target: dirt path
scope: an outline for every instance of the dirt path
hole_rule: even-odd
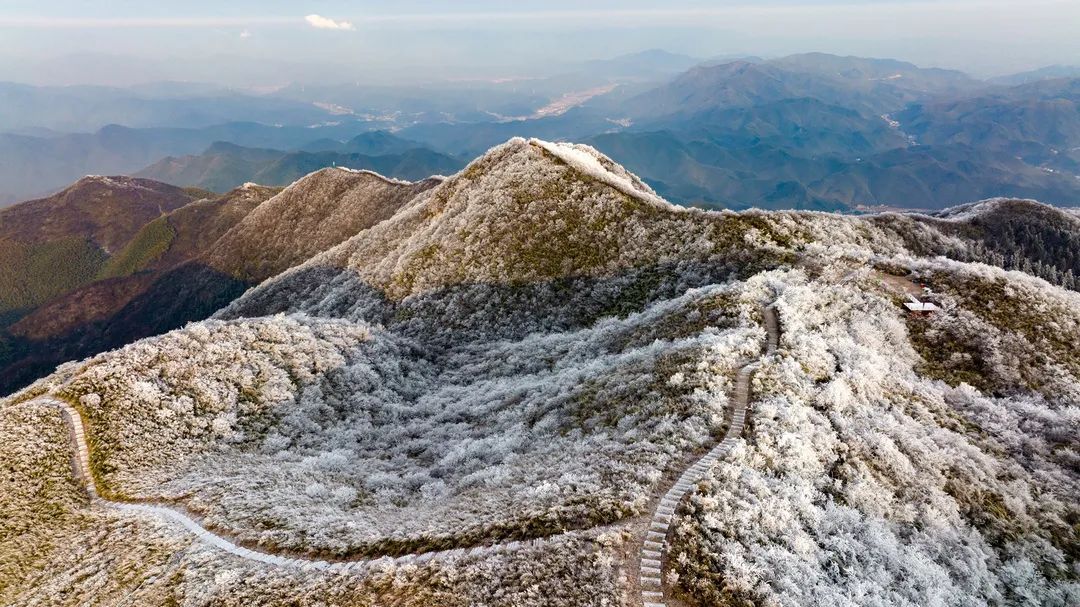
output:
[[[483,556],[513,551],[524,545],[535,544],[547,538],[506,542],[476,547],[431,551],[394,557],[388,556],[347,560],[324,560],[280,555],[249,549],[229,539],[224,535],[207,530],[195,516],[178,507],[155,502],[118,502],[101,497],[91,471],[88,447],[84,425],[80,413],[69,403],[50,397],[41,397],[25,404],[36,403],[58,408],[63,414],[68,425],[70,436],[75,446],[73,465],[76,477],[81,481],[90,498],[91,506],[112,508],[116,510],[155,517],[178,524],[194,535],[202,542],[239,557],[275,566],[342,572],[361,573],[374,563],[392,563],[396,565],[419,564],[433,560],[446,560],[466,556]]]
[[[91,506],[108,508],[140,515],[151,516],[180,525],[204,543],[241,558],[276,566],[312,570],[361,573],[374,563],[419,564],[429,561],[454,559],[463,556],[484,556],[513,551],[524,545],[535,544],[547,538],[498,543],[490,545],[403,555],[349,560],[324,560],[273,554],[247,548],[231,540],[228,536],[208,530],[195,516],[179,507],[157,502],[122,502],[102,498],[91,470],[85,429],[81,414],[69,403],[46,395],[28,402],[42,404],[60,409],[67,423],[71,439],[75,447],[72,464],[76,478],[81,481],[90,498]],[[675,508],[711,465],[724,456],[743,430],[752,374],[761,363],[754,362],[742,366],[737,375],[729,426],[722,441],[700,458],[688,457],[688,466],[657,503],[641,544],[637,582],[646,607],[663,607],[662,565],[666,539]],[[769,306],[764,313],[768,336],[766,356],[775,353],[779,337],[779,326],[775,310]]]

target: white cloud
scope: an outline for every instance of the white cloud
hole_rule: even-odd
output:
[[[241,31],[239,35],[239,37],[243,39],[250,38],[252,35],[250,31],[246,29],[242,31]]]
[[[313,27],[320,29],[347,30],[355,30],[354,25],[348,21],[338,21],[316,14],[310,14],[305,17],[306,22]]]

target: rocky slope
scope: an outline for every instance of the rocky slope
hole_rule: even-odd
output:
[[[187,605],[332,603],[341,604],[636,605],[646,567],[662,570],[661,598],[686,604],[946,604],[1071,605],[1078,600],[1076,404],[1080,399],[1080,295],[1025,274],[943,256],[919,243],[975,253],[977,240],[955,218],[859,217],[820,213],[708,212],[671,206],[632,174],[589,147],[517,139],[491,150],[454,177],[424,186],[381,222],[356,220],[351,237],[264,281],[207,320],[69,365],[0,403],[0,431],[10,474],[0,477],[0,521],[15,533],[0,534],[0,602],[73,605],[91,596]],[[306,569],[281,568],[217,550],[176,524],[88,505],[65,462],[63,418],[35,396],[62,397],[84,418],[95,487],[112,502],[150,501],[190,513],[206,528],[264,552],[312,560]],[[727,434],[737,372],[756,359],[743,428],[722,458],[708,461],[671,514],[663,562],[639,563],[655,504],[685,467]],[[317,218],[256,219],[261,205],[221,238],[269,232],[270,261],[301,255],[302,235],[337,225]],[[900,304],[923,283],[934,289],[938,313],[914,317]],[[326,192],[366,191],[390,186],[351,174],[335,175]],[[765,350],[764,305],[774,304],[782,331],[778,349]],[[415,555],[327,573],[318,563],[385,556]],[[375,217],[379,207],[350,201],[346,208]],[[41,436],[42,456],[32,458],[28,432]],[[452,558],[428,558],[450,548]]]

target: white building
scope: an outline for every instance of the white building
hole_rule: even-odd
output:
[[[917,299],[913,295],[909,295],[909,301],[905,302],[905,306],[909,311],[917,313],[929,313],[937,311],[940,309],[936,304],[929,302],[922,302]]]

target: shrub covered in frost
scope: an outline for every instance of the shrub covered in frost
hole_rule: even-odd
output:
[[[684,453],[706,443],[721,430],[734,365],[760,351],[762,333],[751,315],[757,314],[757,288],[735,285],[693,291],[623,319],[609,319],[588,329],[531,336],[520,340],[462,344],[453,350],[429,354],[405,338],[345,321],[295,317],[206,322],[93,359],[69,381],[64,393],[81,404],[89,422],[96,469],[110,490],[127,497],[178,499],[213,525],[265,546],[337,554],[398,552],[471,544],[496,538],[533,537],[615,521],[640,510],[664,470]]]
[[[253,289],[211,320],[70,366],[2,403],[0,429],[8,438],[24,426],[44,436],[44,464],[36,469],[24,435],[0,447],[20,461],[0,483],[0,509],[18,518],[0,529],[27,532],[48,556],[22,564],[0,554],[0,574],[15,578],[14,603],[41,604],[44,597],[94,594],[105,603],[132,587],[146,605],[367,604],[613,605],[628,576],[626,536],[669,470],[721,434],[735,370],[762,354],[761,305],[776,298],[783,328],[782,350],[759,369],[744,442],[714,467],[679,514],[668,574],[687,600],[701,604],[824,605],[1077,605],[1078,435],[1080,431],[1080,296],[1019,273],[927,256],[978,259],[978,245],[957,218],[859,217],[812,213],[714,213],[670,207],[638,179],[590,148],[515,139],[411,200],[393,216]],[[81,509],[62,473],[59,418],[13,410],[45,391],[62,394],[85,413],[98,480],[114,495],[178,502],[215,528],[266,549],[324,555],[388,554],[551,535],[520,553],[396,568],[384,560],[362,579],[282,572],[235,561],[153,523]],[[942,310],[930,317],[910,317],[872,268],[932,283]],[[53,509],[61,522],[88,516],[90,523],[67,533],[68,549],[25,513]],[[292,225],[265,232],[285,244],[304,235]],[[244,250],[259,249],[260,228],[245,232]],[[143,549],[142,566],[123,547]],[[626,525],[609,536],[604,524]]]
[[[711,472],[678,520],[674,558],[681,588],[701,604],[744,601],[772,605],[878,604],[882,605],[971,604],[1070,605],[1080,600],[1075,523],[1078,518],[1075,440],[1080,428],[1075,401],[1066,406],[1051,405],[1042,396],[987,397],[964,383],[955,388],[917,373],[921,361],[910,344],[898,306],[878,294],[855,287],[791,280],[779,299],[784,328],[783,356],[763,368],[754,380],[761,398],[754,406],[746,442]],[[1059,321],[1073,332],[1053,339],[1076,339],[1076,308]],[[1052,288],[1044,298],[1029,292],[1037,308],[1063,293]]]

